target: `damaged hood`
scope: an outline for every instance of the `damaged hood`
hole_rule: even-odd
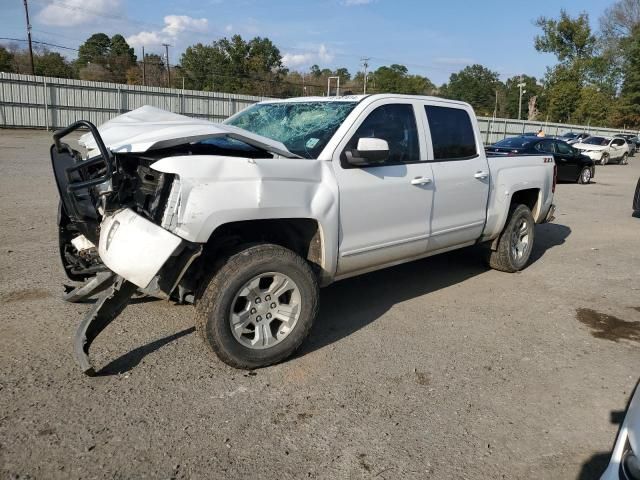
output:
[[[193,118],[149,106],[144,106],[114,118],[99,126],[98,130],[107,148],[114,152],[143,152],[170,147],[182,144],[200,141],[216,137],[229,137],[286,158],[300,158],[292,153],[280,142],[255,134],[234,126],[211,122],[207,120]],[[97,145],[91,133],[86,133],[79,139],[79,143],[90,151],[97,149]]]

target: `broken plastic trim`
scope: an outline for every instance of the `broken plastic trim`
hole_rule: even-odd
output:
[[[114,275],[111,277],[112,285],[99,298],[80,324],[76,332],[74,340],[74,352],[75,358],[83,373],[89,376],[95,376],[96,372],[91,363],[88,355],[90,346],[95,338],[121,313],[128,303],[132,295],[137,291],[138,287],[119,276]]]

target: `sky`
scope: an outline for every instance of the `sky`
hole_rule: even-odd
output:
[[[333,69],[344,66],[354,73],[361,69],[361,57],[369,57],[370,69],[394,63],[406,65],[411,73],[425,76],[438,85],[447,81],[450,75],[473,63],[479,63],[499,73],[503,79],[523,73],[540,78],[555,61],[553,56],[536,52],[532,43],[539,30],[533,23],[540,16],[557,17],[562,7],[572,15],[588,12],[593,29],[597,29],[599,18],[614,0],[541,0],[525,2],[520,0],[444,0],[297,0],[29,0],[33,39],[76,49],[92,33],[123,34],[140,58],[143,44],[147,52],[164,53],[163,43],[170,43],[170,62],[175,64],[186,47],[195,43],[209,43],[222,37],[238,34],[247,39],[255,36],[268,37],[279,47],[287,68],[306,72],[312,64]],[[0,37],[26,39],[25,15],[23,0],[0,0]],[[57,50],[72,59],[75,55],[74,50]]]

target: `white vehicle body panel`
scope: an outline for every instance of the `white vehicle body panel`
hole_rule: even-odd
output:
[[[203,245],[220,226],[232,222],[255,220],[296,218],[313,219],[318,223],[322,245],[321,283],[326,284],[331,281],[498,237],[507,219],[512,196],[522,189],[539,189],[538,199],[533,215],[536,222],[544,221],[551,207],[553,196],[553,159],[545,156],[522,156],[486,157],[474,113],[468,104],[429,97],[388,94],[366,97],[318,98],[313,101],[360,101],[315,160],[294,158],[283,144],[229,125],[219,125],[145,107],[116,118],[98,128],[106,145],[114,152],[143,152],[218,136],[228,136],[273,153],[275,158],[254,159],[213,155],[169,156],[150,165],[154,170],[176,175],[162,223],[163,229],[127,210],[105,218],[99,245],[100,256],[109,268],[141,287],[146,287],[182,239]],[[421,158],[417,162],[362,168],[343,168],[339,155],[359,125],[374,108],[385,103],[403,103],[413,105],[418,129]],[[477,156],[459,161],[435,161],[425,105],[445,106],[465,110],[471,118],[477,145]],[[108,231],[115,221],[121,222],[117,233],[106,248]],[[306,97],[276,102],[298,102],[311,100]],[[95,149],[95,144],[83,137],[84,146]]]
[[[182,242],[180,238],[139,215],[129,209],[123,209],[111,215],[106,216],[102,222],[98,250],[101,259],[108,268],[141,288],[147,287],[153,278]]]
[[[278,158],[260,159],[214,156],[194,156],[167,157],[153,164],[152,168],[158,171],[176,174],[180,180],[180,200],[176,207],[176,225],[173,232],[188,241],[205,244],[216,228],[224,224],[237,221],[282,218],[304,218],[315,219],[320,227],[323,246],[323,257],[321,266],[328,276],[334,274],[337,255],[337,235],[326,235],[326,232],[338,232],[338,190],[331,164],[316,160]]]
[[[619,472],[625,450],[628,443],[637,458],[640,454],[640,388],[636,387],[635,392],[627,410],[625,417],[618,434],[612,453],[610,461],[607,468],[601,477],[601,480],[618,480],[621,478]]]

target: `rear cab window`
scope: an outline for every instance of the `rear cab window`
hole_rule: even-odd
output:
[[[435,161],[449,161],[470,159],[478,156],[475,133],[471,119],[467,111],[459,108],[430,105],[425,105],[425,110],[431,135],[431,139]]]

